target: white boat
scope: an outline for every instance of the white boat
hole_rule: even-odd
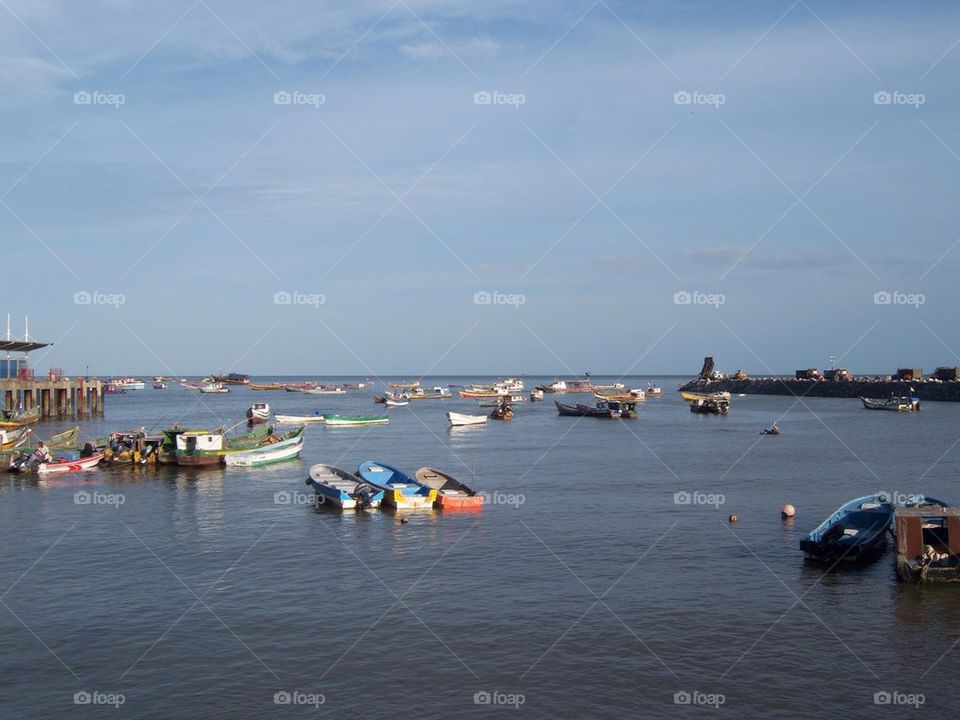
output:
[[[286,425],[291,424],[301,424],[325,422],[325,416],[319,414],[310,416],[278,415],[275,416],[275,422],[278,424],[282,424]]]
[[[315,489],[317,505],[331,506],[342,509],[368,508],[373,509],[379,508],[384,496],[384,491],[371,485],[356,475],[340,468],[318,463],[310,468],[310,476],[305,483]]]
[[[334,415],[325,417],[325,424],[328,426],[352,426],[389,424],[389,417],[385,416],[365,416],[349,417]]]
[[[59,474],[93,470],[104,457],[104,453],[97,453],[89,457],[77,459],[54,459],[48,462],[42,463],[37,466],[37,473],[42,475]]]
[[[499,381],[494,384],[493,388],[502,394],[509,394],[522,393],[524,390],[524,383],[522,379],[518,378],[509,378]]]
[[[451,426],[455,427],[462,426],[487,424],[487,415],[472,415],[452,412],[448,412],[447,416]]]
[[[347,394],[346,390],[339,388],[330,388],[317,387],[313,388],[305,388],[300,391],[306,394],[317,395],[343,395]]]
[[[141,391],[145,389],[145,382],[137,380],[131,377],[125,377],[123,378],[114,378],[108,381],[108,384],[113,386],[119,389],[132,391],[137,390]]]
[[[269,403],[262,402],[253,404],[247,411],[246,414],[247,419],[250,424],[259,424],[264,423],[270,418],[271,410]]]
[[[198,388],[201,393],[228,393],[230,390],[221,383],[207,383],[209,384],[202,385]]]
[[[409,401],[400,399],[395,399],[387,397],[384,403],[387,407],[400,407],[409,405]]]
[[[254,467],[296,458],[301,452],[304,442],[304,436],[301,432],[297,437],[249,450],[224,455],[224,463],[228,466]]]
[[[531,402],[536,402],[544,400],[544,394],[543,390],[539,388],[535,388],[535,389],[531,391],[530,398]]]
[[[658,397],[663,395],[663,391],[661,387],[649,383],[645,392],[647,396],[654,397]]]

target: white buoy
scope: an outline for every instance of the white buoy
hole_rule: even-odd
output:
[[[784,504],[781,510],[781,514],[782,518],[790,518],[794,517],[796,512],[795,507],[791,504]]]

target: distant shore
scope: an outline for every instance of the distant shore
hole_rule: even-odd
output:
[[[931,381],[898,381],[858,379],[837,381],[819,380],[800,380],[788,377],[768,377],[709,380],[696,378],[680,387],[684,391],[703,392],[726,391],[732,394],[754,394],[808,397],[856,398],[861,397],[880,398],[909,395],[928,401],[960,402],[960,381],[935,382]]]

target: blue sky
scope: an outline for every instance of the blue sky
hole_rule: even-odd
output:
[[[4,312],[12,312],[17,336],[29,312],[32,335],[57,343],[36,365],[108,373],[197,373],[223,369],[260,373],[694,373],[707,353],[725,370],[779,371],[826,364],[831,353],[856,372],[887,372],[898,366],[960,365],[960,328],[953,322],[960,247],[960,129],[955,81],[960,63],[960,8],[939,3],[505,1],[365,0],[351,2],[129,1],[77,3],[6,0],[0,8],[0,125],[0,183]]]

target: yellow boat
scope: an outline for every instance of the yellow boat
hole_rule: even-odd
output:
[[[4,430],[0,430],[0,451],[12,450],[20,447],[24,445],[32,431],[28,428],[23,428],[20,432],[15,434]]]
[[[731,399],[731,393],[724,391],[720,392],[710,393],[703,393],[681,392],[682,400],[689,402],[694,402],[700,400],[711,400],[715,401],[722,400],[729,402]]]

